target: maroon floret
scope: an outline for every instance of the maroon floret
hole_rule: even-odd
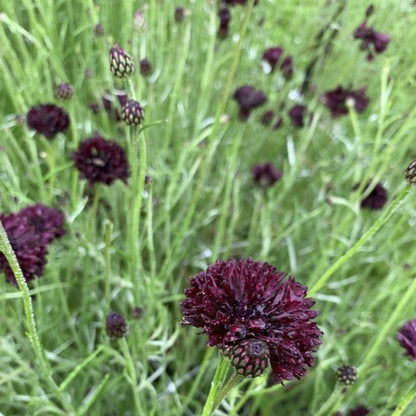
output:
[[[270,64],[271,68],[271,73],[274,70],[283,52],[283,49],[279,47],[271,47],[264,51],[263,56],[262,54],[262,59],[266,61]]]
[[[346,103],[349,98],[354,101],[354,108],[358,113],[363,112],[366,108],[369,102],[369,98],[365,95],[366,89],[365,87],[361,88],[357,90],[351,90],[345,89],[341,86],[339,86],[335,89],[327,92],[323,95],[323,100],[324,104],[331,112],[332,116],[337,117],[348,113],[348,108]]]
[[[405,323],[400,329],[397,336],[399,343],[406,351],[405,355],[409,356],[410,360],[416,360],[416,319],[414,319]]]
[[[376,31],[372,28],[367,26],[367,21],[365,20],[355,31],[353,35],[354,39],[360,39],[361,41],[360,49],[367,51],[367,59],[370,61],[374,59],[374,51],[379,54],[385,51],[390,41],[390,36]]]
[[[232,259],[228,261],[218,261],[196,276],[190,279],[191,287],[185,290],[186,299],[181,301],[181,309],[184,315],[181,324],[201,328],[201,333],[208,334],[208,345],[217,346],[225,351],[232,349],[238,352],[239,346],[252,339],[264,342],[267,346],[270,353],[269,358],[276,382],[304,377],[307,367],[314,364],[313,352],[321,343],[322,333],[313,319],[319,314],[311,308],[315,302],[307,297],[307,288],[295,281],[293,277],[286,278],[286,273],[277,271],[271,264],[245,259],[239,261]]]
[[[302,105],[295,105],[290,109],[289,113],[288,113],[291,120],[292,125],[299,128],[304,126],[304,116],[306,111],[306,107]]]
[[[128,332],[128,325],[124,317],[120,313],[116,312],[110,312],[106,318],[106,332],[109,337],[113,339],[117,339],[122,338],[126,336]]]
[[[381,183],[377,183],[371,191],[361,202],[361,208],[368,208],[372,210],[379,210],[383,208],[386,203],[388,199],[388,194],[386,189]],[[364,192],[368,188],[369,184],[364,188]]]
[[[93,186],[95,183],[100,182],[110,186],[115,180],[120,179],[125,183],[129,174],[128,169],[128,163],[126,154],[123,148],[114,141],[105,139],[100,136],[95,136],[87,139],[82,142],[77,150],[73,155],[74,163],[77,169],[81,172],[83,177],[89,181],[90,186]]]
[[[240,108],[239,115],[240,120],[244,121],[247,120],[253,109],[258,107],[264,104],[268,100],[264,94],[261,90],[256,90],[254,86],[248,85],[244,86],[240,87],[235,91],[233,95],[233,99],[238,103]]]
[[[274,168],[274,166],[270,163],[265,164],[258,164],[253,167],[252,172],[253,179],[256,184],[270,187],[282,178],[283,173]]]
[[[45,104],[31,107],[26,117],[28,127],[43,135],[50,140],[54,138],[59,132],[64,132],[68,127],[70,122],[69,117],[63,109],[53,104]]]

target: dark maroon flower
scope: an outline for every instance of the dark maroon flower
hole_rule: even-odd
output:
[[[291,108],[288,114],[294,127],[303,127],[304,125],[304,116],[306,111],[306,107],[302,105],[295,105],[295,106]]]
[[[253,167],[252,172],[253,178],[255,183],[259,185],[271,186],[279,180],[280,180],[283,174],[282,172],[275,169],[271,163],[264,164],[258,164]]]
[[[29,225],[26,217],[18,214],[11,214],[7,215],[1,214],[0,218],[21,269],[26,282],[32,281],[35,277],[41,277],[47,261],[46,257],[47,253],[47,247],[44,241],[42,241],[42,235],[38,234],[33,226]],[[7,282],[11,283],[17,287],[18,286],[12,270],[4,254],[0,252],[0,270],[4,271]]]
[[[280,67],[280,69],[285,79],[288,80],[292,78],[294,70],[293,67],[293,59],[291,56],[287,56],[283,61]]]
[[[123,106],[122,111],[121,117],[124,122],[128,125],[138,125],[142,123],[144,119],[144,110],[140,103],[134,100],[128,100],[126,104]]]
[[[97,37],[103,37],[105,33],[105,32],[104,28],[102,24],[99,23],[95,25],[94,30],[94,35]]]
[[[324,105],[331,111],[332,116],[337,117],[348,113],[348,108],[346,103],[348,99],[352,99],[354,103],[354,108],[358,113],[363,112],[366,108],[369,102],[369,98],[365,95],[366,89],[365,87],[361,88],[357,90],[349,90],[345,89],[341,86],[338,86],[336,89],[326,92],[323,96]]]
[[[77,169],[81,172],[83,177],[89,181],[90,186],[93,186],[95,183],[100,182],[110,186],[115,180],[119,179],[125,182],[129,174],[127,158],[126,154],[123,148],[114,141],[105,139],[99,135],[85,140],[80,144],[78,150],[73,155],[74,163]]]
[[[69,117],[63,109],[53,104],[45,104],[31,107],[26,117],[28,127],[43,135],[50,140],[54,138],[58,132],[64,132],[68,127],[70,122]]]
[[[404,173],[405,178],[407,182],[411,185],[416,185],[416,160],[415,160],[411,162],[405,170]]]
[[[34,230],[34,232],[38,234],[38,238],[42,243],[47,244],[56,238],[60,238],[66,233],[63,227],[64,221],[64,214],[60,211],[41,204],[36,204],[24,208],[19,212],[19,216],[26,219],[26,225]]]
[[[144,58],[145,59],[141,59],[139,64],[140,68],[140,72],[143,77],[146,77],[150,75],[152,71],[152,66],[148,59]]]
[[[68,83],[62,82],[56,87],[55,92],[55,97],[64,100],[68,100],[72,98],[74,92],[72,86]]]
[[[185,9],[182,7],[176,7],[175,12],[175,19],[176,23],[182,23],[184,21],[185,17]]]
[[[370,413],[370,410],[364,406],[360,405],[359,405],[352,409],[348,412],[348,416],[364,416]]]
[[[233,93],[233,99],[240,105],[239,116],[240,120],[245,121],[247,120],[250,114],[253,109],[262,105],[267,101],[267,99],[263,92],[259,90],[256,90],[253,86],[249,85],[244,86],[240,87]]]
[[[128,332],[128,325],[124,317],[120,314],[116,312],[110,312],[106,318],[106,332],[109,337],[113,339],[117,339],[122,338],[126,336]]]
[[[361,43],[360,48],[368,52],[367,59],[370,61],[374,59],[373,51],[379,54],[385,51],[387,47],[390,40],[390,36],[376,31],[372,28],[367,26],[367,21],[365,20],[355,31],[353,35],[355,39],[361,39]]]
[[[377,183],[368,195],[362,200],[360,204],[362,208],[368,208],[372,210],[379,210],[383,208],[386,203],[388,199],[388,194],[386,189],[381,183]],[[365,192],[370,184],[368,183],[365,187],[363,191]],[[358,185],[353,188],[357,189]]]
[[[262,54],[262,59],[267,61],[270,64],[271,68],[271,73],[274,70],[283,52],[283,49],[279,47],[271,47],[264,51],[263,56]]]
[[[307,367],[314,364],[313,352],[321,343],[320,339],[323,334],[313,320],[319,313],[310,309],[315,302],[307,297],[307,288],[295,281],[293,277],[286,278],[286,273],[277,271],[271,264],[245,259],[238,260],[232,259],[228,261],[218,261],[196,276],[190,279],[191,287],[185,290],[186,299],[181,301],[181,309],[184,316],[181,324],[201,328],[201,333],[208,334],[208,345],[217,346],[229,355],[232,349],[236,357],[244,357],[246,353],[253,358],[257,358],[257,365],[262,363],[267,350],[259,345],[251,353],[246,350],[248,340],[260,341],[266,344],[269,352],[269,359],[276,382],[304,377]],[[239,351],[241,345],[245,351]]]
[[[231,18],[231,14],[228,8],[221,8],[218,13],[218,14],[220,21],[219,28],[217,34],[217,36],[221,39],[223,39],[227,37],[229,33],[229,25]]]
[[[140,320],[142,317],[144,313],[144,309],[140,307],[134,307],[131,312],[132,317],[135,319]]]
[[[116,44],[111,47],[110,52],[110,68],[113,75],[119,78],[128,78],[131,74],[133,70],[134,66],[132,58],[127,54],[125,50],[120,47]]]
[[[416,319],[414,319],[405,323],[400,329],[397,336],[399,343],[406,351],[405,355],[409,356],[410,360],[416,360]]]
[[[339,367],[338,368],[336,372],[337,376],[339,382],[346,385],[349,385],[354,384],[357,378],[357,372],[356,368],[350,365],[343,365]]]

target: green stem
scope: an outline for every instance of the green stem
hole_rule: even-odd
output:
[[[377,220],[369,230],[341,257],[333,264],[309,290],[309,295],[312,295],[317,292],[336,271],[351,257],[356,253],[361,246],[369,240],[371,236],[377,232],[381,227],[390,217],[404,200],[412,187],[408,184],[404,188],[391,204]]]
[[[113,224],[110,220],[105,220],[104,225],[104,235],[105,247],[104,251],[105,261],[105,270],[104,274],[105,280],[105,287],[104,291],[105,295],[105,310],[110,310],[110,292],[111,288],[110,284],[111,268],[111,233],[113,228]]]
[[[416,390],[413,385],[413,388],[408,391],[402,398],[400,402],[393,413],[392,416],[401,416],[402,414],[413,400],[415,399],[416,395]]]

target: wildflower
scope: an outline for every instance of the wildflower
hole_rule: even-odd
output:
[[[364,87],[357,90],[352,90],[344,89],[342,86],[338,86],[336,89],[326,92],[323,96],[324,105],[330,110],[332,116],[337,117],[348,113],[348,108],[346,103],[349,98],[354,100],[354,106],[355,110],[359,113],[364,111],[367,106],[369,102],[369,98],[365,94],[366,88]]]
[[[73,91],[74,93],[72,86],[68,83],[62,82],[56,87],[55,92],[55,96],[60,99],[65,100],[69,100],[73,95]]]
[[[217,34],[217,36],[221,39],[223,39],[227,37],[229,33],[229,24],[231,20],[231,14],[228,8],[221,8],[218,13],[218,14],[220,21],[219,28]]]
[[[271,68],[271,72],[273,72],[283,52],[283,49],[279,47],[272,47],[265,50],[262,56],[262,59],[268,62]]]
[[[102,24],[99,23],[95,25],[94,30],[94,35],[97,37],[103,37],[105,33],[104,28]]]
[[[184,21],[185,17],[185,9],[182,7],[177,6],[175,10],[175,15],[174,13],[176,23],[181,23]]]
[[[374,58],[373,50],[378,54],[384,52],[387,47],[390,40],[390,36],[376,31],[372,28],[367,26],[367,21],[365,20],[355,31],[353,35],[354,39],[361,39],[360,49],[367,51],[367,60],[371,62]]]
[[[144,312],[143,308],[139,307],[134,307],[131,312],[131,314],[133,318],[138,320],[141,319],[144,313]]]
[[[109,337],[113,339],[117,339],[122,338],[126,336],[128,332],[128,325],[124,317],[120,314],[116,312],[110,312],[106,318],[106,332]]]
[[[41,277],[47,261],[46,257],[47,253],[47,247],[41,236],[36,232],[35,228],[29,225],[25,217],[18,214],[11,214],[7,215],[1,214],[0,219],[2,223],[21,269],[26,282],[32,281],[35,277]],[[0,252],[0,270],[4,271],[7,282],[11,283],[17,287],[18,286],[12,270],[4,254]]]
[[[294,70],[293,67],[293,59],[291,56],[287,56],[282,62],[280,69],[285,79],[288,80],[292,78]]]
[[[69,117],[63,109],[53,104],[45,104],[31,107],[26,117],[28,127],[43,135],[50,140],[54,138],[59,132],[64,132],[68,127],[70,122]]]
[[[100,136],[94,136],[83,141],[79,146],[78,150],[73,154],[73,158],[75,166],[81,173],[83,177],[89,181],[89,185],[93,186],[97,181],[110,186],[115,180],[119,179],[125,182],[128,176],[128,165],[126,153],[123,148],[114,141],[105,139]]]
[[[338,381],[343,384],[348,385],[354,384],[357,378],[357,373],[356,368],[350,365],[343,365],[339,367],[338,368],[336,372],[337,374]]]
[[[60,211],[41,204],[34,204],[36,205],[27,206],[19,212],[19,216],[26,219],[26,225],[34,231],[38,236],[39,241],[44,244],[49,244],[53,239],[60,238],[66,233],[63,227],[64,221],[64,214]]]
[[[413,160],[405,170],[404,173],[405,178],[410,185],[415,185],[416,183],[416,160]]]
[[[379,210],[383,208],[386,203],[388,198],[388,194],[386,189],[381,183],[377,183],[371,191],[361,202],[360,206],[363,208],[368,208],[372,210]],[[367,190],[370,183],[365,186],[364,191]],[[355,185],[353,189],[357,189],[359,185]]]
[[[144,110],[138,102],[134,100],[128,100],[126,104],[123,106],[122,111],[121,117],[127,125],[138,125],[142,123],[144,119]]]
[[[110,68],[113,75],[119,78],[127,78],[131,75],[134,66],[132,58],[120,47],[117,45],[113,45],[110,50]]]
[[[201,333],[208,334],[208,346],[218,346],[227,355],[231,357],[239,372],[247,376],[257,376],[264,369],[266,361],[270,362],[276,382],[304,377],[307,366],[312,366],[314,362],[313,352],[321,343],[320,338],[322,334],[313,319],[318,315],[317,311],[310,310],[314,303],[313,299],[305,298],[308,289],[294,280],[293,276],[286,279],[286,273],[277,271],[270,263],[257,262],[250,259],[232,260],[226,261],[218,261],[196,276],[190,279],[191,287],[185,290],[186,299],[181,301],[181,309],[184,315],[181,324],[194,326],[202,329]]]
[[[370,410],[366,407],[362,405],[359,405],[352,409],[348,412],[348,416],[364,416],[370,413]]]
[[[141,10],[137,10],[134,14],[134,26],[135,30],[141,33],[144,33],[147,29],[147,22],[144,14]]]
[[[289,112],[289,116],[294,127],[303,127],[304,125],[304,121],[303,119],[306,111],[306,107],[302,105],[295,105],[295,106],[291,108]]]
[[[397,336],[399,343],[406,351],[405,355],[408,355],[411,360],[416,360],[416,319],[414,319],[405,323],[400,329]]]
[[[267,99],[263,92],[259,90],[256,90],[253,86],[249,85],[244,86],[240,87],[233,93],[233,99],[240,105],[239,116],[240,120],[244,121],[247,120],[253,109],[262,105],[267,101]]]
[[[253,177],[255,184],[267,186],[271,186],[279,180],[280,180],[282,176],[282,172],[275,169],[271,163],[264,164],[258,164],[253,167],[252,172]]]
[[[151,74],[152,70],[152,66],[150,62],[145,58],[139,61],[141,62],[139,63],[140,67],[140,72],[142,76],[146,77]]]

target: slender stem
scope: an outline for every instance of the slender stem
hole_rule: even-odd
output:
[[[213,410],[215,410],[221,403],[228,394],[232,388],[240,382],[244,377],[243,375],[239,374],[235,371],[234,371],[233,375],[232,375],[223,388],[217,395],[214,403]]]
[[[391,204],[377,220],[369,230],[341,257],[333,264],[309,290],[309,294],[312,295],[317,292],[336,271],[351,257],[356,253],[361,246],[369,240],[371,236],[377,232],[381,227],[390,217],[404,200],[412,187],[408,184],[404,188]]]
[[[329,397],[325,402],[323,406],[319,408],[319,410],[313,415],[315,416],[330,415],[334,413],[331,410],[338,407],[342,399],[341,393],[345,387],[338,384],[337,384]]]
[[[392,415],[393,416],[401,416],[402,414],[413,400],[415,399],[416,395],[416,390],[414,385],[402,398],[400,402],[397,406]]]
[[[110,310],[110,294],[111,286],[110,288],[111,265],[111,233],[113,228],[113,224],[110,220],[105,220],[104,225],[104,234],[105,248],[104,252],[105,260],[105,271],[104,275],[105,279],[105,287],[104,291],[105,295],[105,310]]]

